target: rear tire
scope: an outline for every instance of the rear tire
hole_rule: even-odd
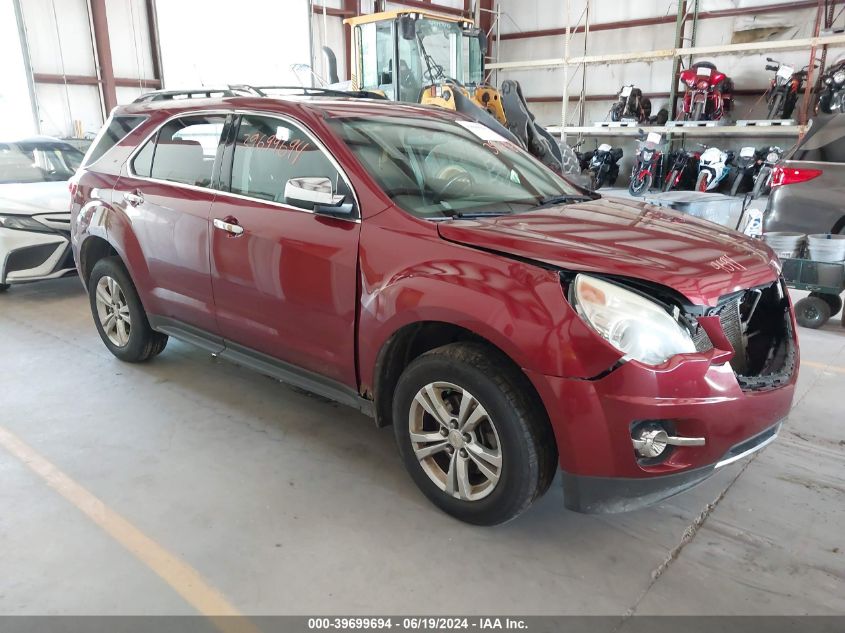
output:
[[[445,512],[462,521],[477,525],[496,525],[514,518],[525,510],[548,489],[557,467],[556,445],[545,411],[530,395],[528,381],[496,353],[479,344],[455,343],[429,351],[411,362],[399,378],[393,401],[393,426],[400,454],[409,474],[428,499]]]
[[[816,292],[811,292],[809,296],[812,297],[816,297],[826,302],[830,309],[830,317],[837,315],[843,306],[842,298],[838,295]]]
[[[136,289],[121,260],[117,257],[109,257],[100,260],[95,264],[87,284],[89,296],[89,301],[97,330],[106,347],[119,359],[128,362],[145,362],[163,351],[168,341],[167,335],[155,331],[151,328]]]
[[[817,329],[826,323],[830,317],[830,307],[826,301],[818,297],[807,297],[795,303],[795,309],[796,319],[799,325],[806,328]]]

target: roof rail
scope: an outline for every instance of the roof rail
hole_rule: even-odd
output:
[[[133,101],[133,103],[144,103],[180,99],[214,98],[219,97],[245,96],[256,93],[249,90],[247,86],[224,86],[226,87],[189,89],[177,90],[158,90],[142,94]]]
[[[253,96],[268,97],[294,94],[306,96],[326,96],[356,98],[387,99],[382,93],[363,90],[349,90],[295,86],[254,86],[247,84],[231,84],[225,87],[176,90],[157,90],[143,94],[136,98],[132,103],[144,103],[171,100],[244,96]]]
[[[283,92],[286,94],[301,94],[307,96],[328,96],[354,98],[387,99],[385,95],[379,92],[364,90],[349,90],[326,88],[305,87],[301,86],[268,85],[266,86],[247,86],[261,96],[277,96],[272,93]]]

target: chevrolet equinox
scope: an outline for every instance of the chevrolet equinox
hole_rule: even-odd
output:
[[[221,357],[358,409],[393,429],[403,463],[420,490],[443,511],[471,524],[492,525],[514,518],[547,490],[559,468],[566,507],[583,512],[616,512],[641,507],[678,493],[773,440],[792,403],[798,367],[796,325],[777,259],[763,243],[704,221],[639,202],[600,197],[577,188],[489,128],[448,110],[373,100],[311,96],[276,98],[246,97],[138,103],[115,109],[71,183],[73,253],[102,342],[121,360],[140,363],[160,354],[171,335]]]

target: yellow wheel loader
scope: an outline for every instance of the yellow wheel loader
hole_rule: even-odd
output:
[[[554,171],[564,174],[580,173],[577,157],[566,145],[563,152],[555,139],[537,123],[528,108],[518,83],[511,80],[504,81],[500,90],[484,82],[484,57],[487,48],[486,35],[468,19],[420,10],[400,10],[377,13],[346,19],[352,30],[352,51],[351,76],[347,86],[349,90],[376,92],[391,100],[440,106],[461,112],[497,131],[501,135],[526,149]],[[327,56],[331,84],[339,84],[334,56],[331,50],[323,48]]]

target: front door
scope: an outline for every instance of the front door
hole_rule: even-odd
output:
[[[355,325],[358,296],[357,254],[360,224],[351,187],[314,137],[286,118],[243,114],[225,155],[221,188],[211,209],[211,275],[218,327],[225,340],[351,386],[356,387],[355,356]],[[330,179],[334,193],[352,204],[352,214],[343,218],[315,212],[314,204],[284,195],[289,179]]]

